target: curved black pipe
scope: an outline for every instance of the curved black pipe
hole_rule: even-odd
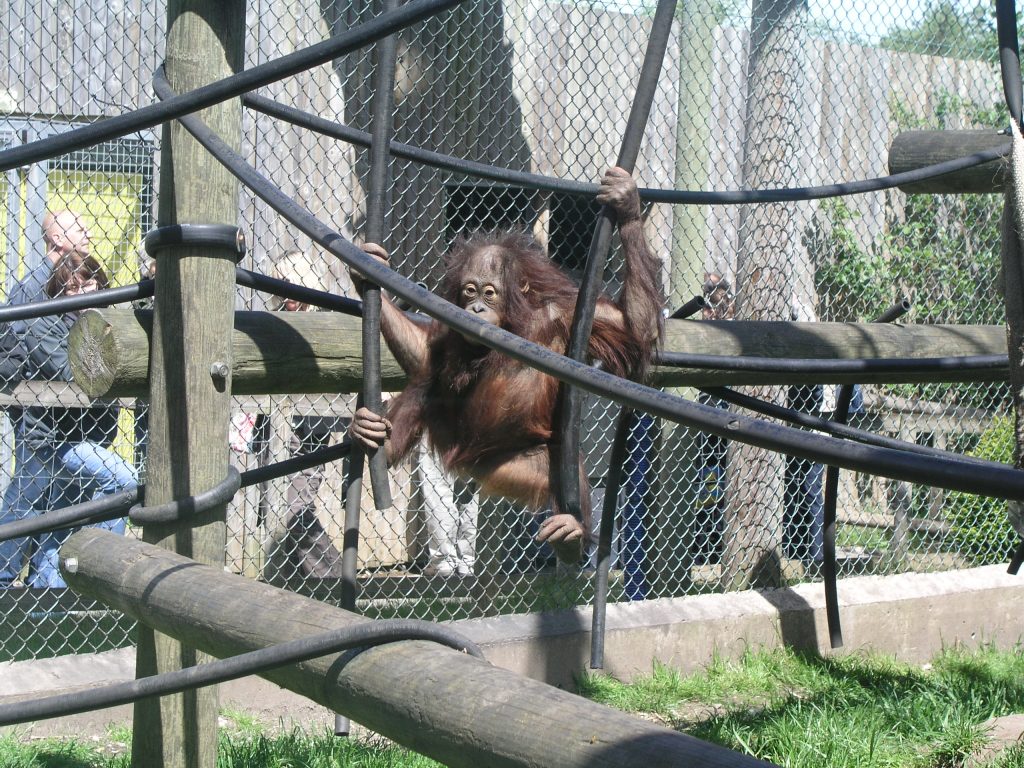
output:
[[[528,341],[477,318],[381,265],[330,227],[319,221],[255,170],[197,117],[185,116],[180,121],[196,139],[247,186],[301,232],[382,287],[465,336],[531,366],[548,375],[648,413],[728,439],[847,469],[986,496],[1024,500],[1024,472],[995,462],[964,463],[836,440],[709,407],[632,382],[568,359],[547,348]],[[158,73],[153,85],[159,96],[172,95],[166,80]]]
[[[161,696],[224,682],[351,649],[409,640],[429,640],[482,659],[483,653],[473,641],[444,626],[420,620],[390,619],[363,623],[188,668],[89,690],[0,705],[0,727],[102,709],[157,696]]]
[[[881,191],[923,181],[997,160],[1009,154],[1010,144],[896,174],[849,182],[807,187],[745,190],[699,191],[640,188],[641,198],[652,203],[692,205],[732,205],[773,202],[777,203],[813,200]],[[531,189],[593,196],[597,193],[598,185],[497,167],[446,155],[403,143],[391,142],[392,155],[433,167]],[[336,139],[368,147],[371,139],[368,133],[309,114],[259,95],[250,93],[243,96],[243,104],[255,110]]]
[[[91,525],[123,517],[134,506],[145,500],[145,484],[134,488],[39,515],[0,525],[0,542],[78,526]],[[240,479],[240,487],[247,487],[281,477],[348,456],[349,442],[344,442],[269,465],[242,472]]]
[[[373,18],[357,27],[346,30],[322,42],[193,90],[124,114],[104,119],[70,131],[0,151],[0,172],[31,164],[154,126],[210,106],[338,58],[411,25],[456,6],[465,0],[412,0],[394,11]]]
[[[643,63],[616,164],[631,173],[634,169],[656,90],[672,26],[677,0],[658,0]],[[584,519],[580,495],[580,431],[582,408],[582,393],[571,385],[563,383],[560,387],[556,411],[559,415],[558,432],[560,438],[553,459],[558,464],[556,498],[559,511],[570,514],[578,520]],[[603,289],[602,277],[614,226],[614,213],[603,205],[591,241],[575,307],[566,353],[567,357],[582,362],[587,354],[598,298]]]
[[[1004,96],[1011,118],[1020,126],[1022,107],[1022,88],[1015,4],[1014,0],[996,0],[996,18],[1001,74]]]
[[[822,534],[823,540],[823,575],[827,625],[832,649],[842,647],[843,643],[838,597],[838,574],[836,544],[837,503],[838,493],[839,467],[828,466],[825,473]],[[844,425],[848,419],[855,386],[848,384],[842,384],[837,391],[837,401],[832,420]],[[873,322],[882,323],[893,322],[906,314],[911,308],[910,300],[905,297],[882,314]]]
[[[133,285],[96,291],[91,293],[48,299],[30,303],[10,305],[0,307],[0,323],[37,318],[67,313],[92,308],[99,308],[121,303],[152,297],[154,292],[154,282],[150,279],[145,279]]]
[[[221,482],[202,492],[186,497],[173,499],[162,504],[151,507],[138,504],[129,509],[129,519],[136,525],[167,525],[182,522],[185,518],[195,516],[225,504],[233,498],[241,484],[241,475],[235,467],[229,466],[226,476]]]
[[[236,284],[263,292],[352,316],[362,316],[362,303],[354,299],[302,286],[238,267],[236,267]]]

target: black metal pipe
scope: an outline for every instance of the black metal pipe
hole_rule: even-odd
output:
[[[365,233],[366,241],[383,245],[386,238],[386,219],[390,206],[390,157],[389,146],[393,132],[394,91],[397,50],[397,35],[389,35],[376,43],[376,70],[372,114],[372,133]],[[363,405],[378,415],[383,413],[380,371],[381,359],[380,340],[381,288],[369,281],[362,284],[363,313],[362,336],[363,364]],[[385,452],[377,449],[368,456],[371,484],[376,509],[383,511],[394,505],[391,496]],[[380,11],[385,13],[398,7],[398,0],[381,0]]]
[[[473,641],[444,626],[420,620],[390,619],[355,625],[184,669],[83,691],[0,705],[0,727],[56,717],[60,717],[117,706],[156,696],[162,696],[228,681],[347,650],[409,640],[426,640],[438,643],[483,659],[483,653]]]
[[[307,236],[374,282],[465,336],[523,362],[548,375],[656,416],[728,439],[847,469],[986,496],[1019,500],[1024,499],[1024,471],[993,462],[967,464],[843,441],[707,407],[612,375],[567,358],[477,318],[379,264],[329,226],[321,222],[266,179],[195,116],[185,116],[180,122],[202,145],[265,202]],[[156,75],[153,86],[160,98],[174,94],[161,72]]]
[[[362,316],[362,303],[354,299],[302,286],[238,267],[236,267],[236,284],[263,292],[352,316]]]
[[[1017,575],[1022,564],[1024,564],[1024,537],[1014,552],[1010,561],[1007,572],[1011,575]]]
[[[838,600],[838,574],[836,548],[836,533],[839,468],[831,465],[826,468],[824,488],[823,519],[822,535],[823,539],[823,560],[822,567],[826,608],[826,616],[831,648],[842,648],[843,640]],[[837,401],[833,420],[844,425],[848,419],[855,385],[843,384],[837,389]],[[883,323],[893,322],[908,313],[911,307],[909,299],[905,297],[880,315],[874,322]]]
[[[984,460],[961,454],[957,454],[930,446],[916,444],[848,426],[847,424],[809,414],[746,395],[724,387],[707,387],[700,390],[711,396],[757,413],[828,434],[866,444],[967,463],[974,462],[984,464]]]
[[[640,197],[648,202],[678,205],[733,205],[775,202],[795,202],[876,192],[922,181],[974,167],[1006,157],[1011,149],[1009,142],[999,147],[896,174],[855,181],[810,187],[746,190],[700,191],[640,188]],[[391,142],[392,155],[433,167],[530,189],[594,196],[598,185],[508,169],[453,157],[399,142]],[[315,116],[250,92],[243,97],[244,104],[252,109],[330,137],[358,145],[369,146],[370,138],[368,133]]]
[[[659,0],[652,23],[650,36],[616,164],[630,173],[634,169],[656,90],[675,12],[676,0]],[[576,302],[566,354],[571,359],[582,362],[586,357],[598,298],[603,290],[602,277],[614,226],[614,214],[604,205],[598,216]],[[554,459],[559,465],[556,495],[559,512],[571,514],[578,520],[583,518],[580,494],[579,464],[580,460],[580,429],[583,394],[571,385],[561,384],[559,392],[559,423],[557,427],[560,438]]]
[[[669,315],[669,319],[685,319],[695,314],[707,305],[705,298],[700,295],[695,295],[673,313]]]
[[[148,128],[205,108],[336,59],[400,30],[456,6],[466,0],[412,0],[389,14],[383,14],[314,45],[259,65],[193,90],[124,114],[104,119],[76,129],[0,151],[0,172],[32,164]]]
[[[626,446],[630,430],[635,422],[633,409],[623,405],[618,416],[614,438],[609,460],[598,540],[594,581],[594,598],[592,612],[591,653],[590,668],[601,670],[604,666],[604,652],[608,583],[611,560],[611,547],[618,502],[627,455]]]
[[[31,319],[80,311],[85,309],[106,307],[115,304],[138,300],[152,297],[154,292],[154,283],[152,279],[144,279],[135,284],[117,288],[106,289],[85,294],[47,299],[35,302],[0,307],[0,323]]]

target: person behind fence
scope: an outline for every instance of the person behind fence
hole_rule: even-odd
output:
[[[110,447],[117,430],[118,409],[101,403],[91,407],[54,407],[32,406],[24,409],[17,437],[29,447],[42,469],[41,475],[53,479],[48,485],[34,485],[35,493],[21,501],[31,514],[44,514],[49,511],[132,488],[138,483],[135,468]],[[25,377],[56,382],[71,381],[68,353],[68,335],[77,312],[29,320],[19,333],[27,356],[24,366]],[[47,282],[45,292],[49,298],[77,295],[107,288],[108,283],[105,272],[95,257],[70,254],[58,261]],[[72,531],[65,530],[41,535],[33,560],[37,565],[30,574],[28,584],[32,587],[65,587],[58,569],[58,549]],[[120,518],[97,525],[117,533],[125,532],[125,520]],[[17,560],[6,567],[21,570],[21,561]]]
[[[138,398],[134,407],[134,423],[135,463],[137,474],[145,483],[146,461],[148,452],[149,434],[149,403],[147,399]],[[155,259],[142,252],[139,261],[139,280],[155,279],[157,266]],[[155,300],[151,297],[137,299],[132,302],[132,308],[138,310],[153,310]]]
[[[723,546],[727,443],[725,439],[705,432],[698,439],[698,485],[694,519],[693,562],[698,565],[719,563]],[[718,273],[707,272],[702,287],[702,293],[705,303],[702,309],[702,319],[707,320],[731,320],[735,309],[734,296],[730,282]],[[701,391],[698,402],[727,410],[729,404]]]
[[[35,263],[12,289],[9,298],[10,305],[21,305],[47,299],[46,287],[54,268],[61,259],[71,256],[83,257],[89,254],[91,237],[83,217],[74,211],[62,210],[46,213],[41,223],[45,257]],[[21,519],[34,514],[30,500],[43,498],[49,491],[53,478],[48,475],[45,463],[38,459],[26,441],[17,437],[20,432],[23,408],[11,408],[7,411],[16,435],[13,473],[3,499],[0,523]],[[42,559],[34,538],[0,542],[0,589],[21,585],[19,578],[27,552],[34,551],[29,572],[29,580],[48,580],[47,576],[37,576],[37,571],[49,568]],[[11,377],[22,378],[21,366],[27,354],[21,339],[27,321],[15,321],[5,329],[5,358],[10,362],[12,354],[17,357],[16,366],[9,372]]]
[[[784,493],[783,538],[783,553],[787,557],[799,560],[806,564],[817,563],[822,561],[824,508],[823,486],[824,468],[822,464],[805,459],[786,455]],[[834,410],[834,405],[830,407],[825,403],[825,388],[821,385],[806,384],[788,387],[787,404],[789,408],[821,417]],[[807,305],[801,302],[794,302],[791,314],[792,320],[798,322],[812,322],[816,320],[814,311]]]
[[[477,520],[479,512],[479,495],[474,481],[449,474],[429,447],[426,439],[421,439],[415,453],[415,475],[423,505],[423,519],[426,536],[427,563],[423,570],[425,576],[468,577],[473,575],[476,558]]]
[[[340,575],[341,555],[320,523],[316,511],[317,497],[326,473],[322,464],[291,474],[286,494],[287,511],[286,522],[287,535],[283,545],[287,559],[287,569],[290,573],[277,575],[320,578],[336,577]],[[347,425],[339,416],[304,413],[291,415],[288,449],[291,456],[303,455],[330,446],[333,432],[345,432]],[[274,265],[271,276],[284,281],[309,288],[322,289],[325,283],[323,271],[310,255],[300,250],[290,250],[283,254]],[[271,301],[271,309],[284,312],[302,312],[316,310],[308,304],[292,299],[274,296]]]

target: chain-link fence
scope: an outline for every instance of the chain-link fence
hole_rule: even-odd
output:
[[[679,6],[635,176],[643,187],[723,189],[806,186],[886,175],[888,146],[900,130],[1004,126],[990,6],[950,0],[904,4],[694,1]],[[1004,320],[998,276],[998,197],[909,195],[890,191],[822,201],[738,206],[648,206],[645,230],[662,268],[670,309],[701,293],[709,300],[706,318],[814,321],[870,321],[903,295],[912,299],[911,323],[998,324]],[[472,160],[594,183],[617,156],[653,17],[647,4],[473,1],[400,34],[395,91],[395,140]],[[647,416],[634,422],[619,508],[610,599],[635,600],[727,590],[749,586],[749,574],[730,567],[752,550],[774,556],[776,581],[814,580],[821,575],[822,466],[766,453]],[[593,561],[567,568],[533,539],[542,518],[502,499],[480,498],[471,483],[448,477],[428,451],[391,470],[395,508],[380,513],[364,498],[359,556],[360,610],[368,615],[449,619],[570,607],[591,601]],[[92,2],[0,3],[0,147],[10,147],[147,104],[166,36],[164,4]],[[0,275],[9,302],[32,301],[67,292],[49,277],[74,226],[89,231],[89,250],[111,285],[131,284],[152,270],[140,244],[157,210],[160,136],[149,131],[7,173],[0,183]],[[84,403],[58,360],[71,316],[13,324],[27,355],[26,382],[8,385],[3,429],[3,521],[130,485],[145,472],[146,403]],[[437,290],[446,249],[458,234],[483,228],[531,232],[566,271],[580,273],[598,212],[591,198],[498,185],[396,158],[385,243],[399,272]],[[839,490],[837,541],[839,575],[957,568],[1005,560],[1013,543],[1004,503],[845,472]],[[339,601],[345,466],[340,462],[240,491],[228,509],[228,569],[331,601]],[[0,643],[4,660],[97,650],[132,643],[132,624],[120,615],[63,593],[53,563],[59,537],[0,545]],[[861,386],[854,393],[851,424],[916,442],[1009,462],[1013,437],[1005,383]],[[243,152],[257,168],[315,215],[356,239],[362,234],[369,153],[248,109],[243,112]],[[263,465],[343,440],[355,401],[350,393],[237,398],[228,451],[240,469]],[[243,188],[238,220],[249,241],[249,268],[294,282],[355,296],[347,269]],[[269,61],[354,26],[376,12],[369,3],[253,1],[247,13],[247,66]],[[366,50],[264,88],[261,94],[329,120],[370,130],[374,56]],[[617,405],[591,397],[585,418],[584,451],[597,511],[601,509]],[[826,417],[835,409],[835,385],[756,388],[758,396]],[[239,288],[237,308],[303,312],[307,307]],[[614,256],[604,277],[612,293],[621,279]],[[70,274],[72,292],[94,277],[76,268]],[[716,398],[691,388],[682,395],[724,407]],[[57,425],[40,437],[30,427],[41,418]]]

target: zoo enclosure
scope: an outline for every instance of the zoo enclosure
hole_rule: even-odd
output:
[[[636,172],[643,186],[700,189],[804,185],[885,175],[886,148],[900,128],[1003,125],[993,44],[978,45],[986,30],[970,6],[934,4],[902,19],[894,9],[888,33],[842,30],[839,4],[818,13],[786,7],[786,24],[769,25],[791,36],[773,66],[784,73],[782,106],[774,116],[757,112],[754,95],[762,83],[749,58],[751,20],[777,19],[780,6],[756,3],[754,8],[682,7]],[[889,193],[856,196],[839,203],[650,208],[647,235],[662,258],[671,307],[697,293],[707,271],[722,273],[736,285],[739,312],[761,319],[789,319],[793,305],[810,306],[821,320],[867,320],[905,292],[914,296],[913,322],[1000,323],[1002,310],[996,285],[998,200]],[[473,3],[401,36],[396,102],[396,139],[465,158],[593,182],[615,154],[651,19],[644,9],[586,5]],[[9,37],[0,45],[0,86],[7,94],[0,136],[9,146],[147,103],[153,68],[163,59],[164,13],[160,5],[87,3],[27,4],[2,6]],[[368,613],[446,618],[574,605],[587,599],[588,578],[553,569],[549,556],[529,543],[529,520],[505,502],[486,502],[480,516],[476,584],[424,577],[419,496],[410,470],[393,473],[397,509],[381,514],[364,504],[363,607]],[[153,224],[160,138],[148,133],[7,174],[1,220],[7,287],[41,255],[39,223],[45,208],[79,208],[92,224],[101,261],[121,284],[136,280],[143,235]],[[396,160],[388,244],[398,270],[435,288],[440,255],[453,235],[465,229],[510,225],[535,232],[564,267],[578,269],[595,212],[587,200],[484,184]],[[990,521],[1003,521],[1002,505],[848,476],[839,532],[845,556],[840,571],[944,568],[1003,559],[1011,538]],[[696,563],[712,531],[694,524],[707,497],[700,473],[702,436],[671,424],[650,424],[649,466],[632,489],[636,503],[623,531],[617,597],[641,598],[728,588],[715,564]],[[247,110],[242,134],[247,157],[312,212],[351,234],[362,231],[367,154]],[[901,436],[956,448],[1008,449],[1006,387],[999,385],[865,386],[863,419]],[[238,497],[229,514],[228,567],[329,599],[337,593],[330,560],[313,569],[285,533],[286,483],[273,483]],[[127,642],[127,623],[76,604],[78,632],[60,632],[60,648],[51,644],[60,598],[42,591],[12,590],[3,595],[7,657],[91,650]],[[265,62],[355,24],[373,10],[357,5],[266,2],[248,8],[248,65]],[[240,398],[236,461],[245,467],[286,457],[295,415],[332,420],[336,440],[352,405],[349,397]],[[744,545],[782,550],[785,463],[732,453],[722,486],[725,516],[750,523]],[[369,127],[370,55],[357,54],[264,89],[271,98],[356,127]],[[243,190],[238,218],[249,239],[249,266],[265,273],[293,246],[313,253],[315,281],[351,296],[346,271]],[[594,402],[585,435],[591,474],[599,495],[611,438],[611,416],[605,403]],[[318,522],[339,550],[343,466],[328,466],[315,503]],[[749,278],[756,256],[774,277],[782,303],[766,306]],[[136,460],[138,410],[125,409],[114,445]],[[787,578],[815,578],[819,566],[786,558]],[[262,309],[266,297],[239,288],[237,308]],[[71,387],[32,389],[30,396],[70,397]],[[774,165],[758,155],[759,148],[787,159]]]

